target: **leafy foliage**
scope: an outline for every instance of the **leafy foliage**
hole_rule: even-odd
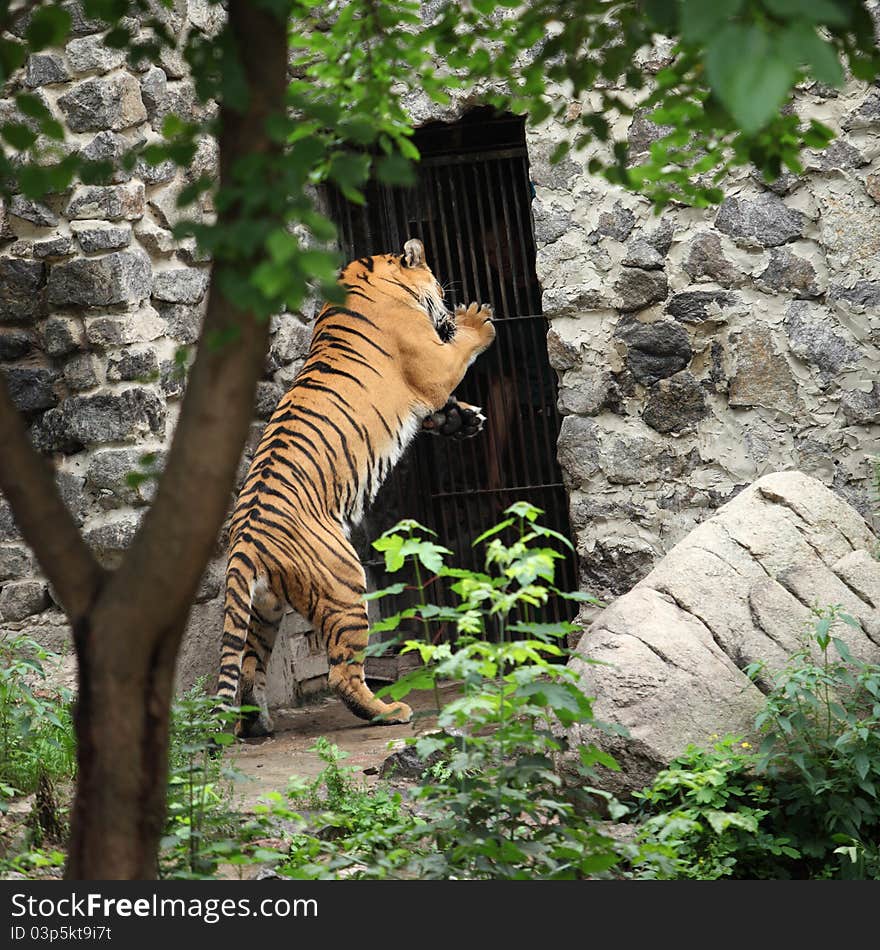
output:
[[[207,694],[203,681],[198,681],[173,705],[168,787],[168,801],[165,833],[160,846],[160,876],[167,878],[196,878],[213,876],[221,862],[232,864],[245,863],[244,852],[248,836],[241,834],[240,821],[235,809],[232,783],[237,774],[230,760],[220,753],[234,742],[233,727],[241,710],[217,710],[215,697]]]
[[[0,785],[19,793],[27,793],[36,790],[41,773],[53,778],[72,778],[76,769],[75,750],[70,709],[71,696],[67,690],[45,687],[46,676],[43,663],[58,656],[24,635],[10,636],[0,637]],[[3,794],[0,798],[0,812],[4,801],[11,794]]]
[[[418,652],[423,665],[383,690],[397,700],[413,689],[435,688],[442,681],[460,682],[462,694],[439,710],[438,731],[411,741],[422,760],[439,759],[444,765],[426,773],[427,782],[414,791],[414,804],[431,818],[408,865],[421,878],[572,878],[602,875],[619,862],[619,847],[591,817],[602,800],[613,814],[622,811],[614,800],[591,785],[598,768],[617,769],[616,762],[592,743],[572,752],[580,757],[578,785],[567,789],[556,769],[557,758],[569,751],[565,728],[578,723],[606,729],[594,719],[591,701],[580,691],[577,674],[566,665],[565,635],[579,628],[569,623],[542,623],[535,618],[555,589],[555,563],[562,556],[552,543],[569,541],[539,523],[540,510],[522,501],[505,510],[506,518],[475,540],[485,546],[484,573],[445,567],[442,560],[447,552],[423,536],[425,528],[407,520],[384,534],[373,546],[385,552],[387,569],[394,571],[407,559],[448,580],[459,602],[452,607],[425,604],[405,610],[381,623],[386,629],[414,616],[423,624],[425,640],[406,640],[402,650]],[[447,642],[431,634],[439,623],[456,628],[455,642]]]
[[[832,132],[816,121],[805,124],[783,108],[797,83],[813,81],[839,87],[847,69],[858,79],[873,81],[880,65],[871,17],[861,0],[823,0],[807,4],[784,0],[577,0],[560,4],[559,0],[481,0],[433,5],[433,19],[422,20],[422,5],[411,0],[367,1],[262,0],[261,6],[289,24],[291,82],[268,123],[278,153],[249,154],[226,172],[222,187],[207,179],[196,181],[180,196],[183,205],[212,190],[219,223],[180,222],[176,236],[193,235],[220,268],[219,289],[240,308],[267,316],[284,308],[296,309],[312,287],[325,297],[337,297],[335,228],[314,205],[314,187],[331,182],[351,201],[363,202],[363,187],[371,175],[388,185],[412,182],[411,162],[419,158],[403,96],[417,88],[438,104],[447,102],[450,89],[480,87],[483,100],[539,123],[553,117],[569,130],[553,155],[559,161],[570,148],[589,150],[589,170],[647,195],[658,208],[675,199],[698,205],[719,201],[721,180],[732,167],[753,162],[770,179],[785,169],[800,171],[800,150],[825,146]],[[84,14],[106,22],[105,44],[127,51],[131,62],[155,61],[166,47],[180,46],[200,98],[245,113],[248,92],[229,25],[213,37],[191,29],[182,38],[171,34],[159,8],[145,0],[83,0]],[[66,189],[73,180],[107,181],[112,169],[63,146],[64,131],[51,107],[31,91],[14,91],[17,112],[0,126],[0,192],[36,198]],[[32,53],[66,42],[72,19],[62,3],[43,2],[23,19],[0,3],[0,83],[7,84]],[[134,147],[121,163],[131,169],[138,160],[190,164],[202,136],[218,132],[215,119],[196,122],[168,115],[161,140]],[[670,131],[652,145],[648,162],[631,168],[624,141],[612,141],[611,125],[639,108]],[[667,64],[649,77],[643,53],[660,33],[673,41]],[[130,16],[138,16],[141,30],[132,29]]]
[[[765,706],[756,718],[756,730],[765,736],[758,751],[739,738],[726,737],[708,751],[692,746],[640,794],[646,838],[669,848],[673,861],[672,876],[704,878],[880,878],[880,732],[880,665],[854,658],[844,640],[832,634],[841,623],[858,627],[857,621],[835,606],[819,610],[810,638],[783,669],[771,674],[756,664],[747,671],[769,683]]]
[[[739,737],[728,736],[716,742],[709,751],[693,745],[658,774],[652,786],[636,794],[644,819],[641,832],[645,840],[652,840],[667,851],[668,865],[655,865],[638,876],[713,880],[725,877],[750,877],[773,878],[790,876],[781,859],[798,859],[800,854],[787,837],[774,835],[771,822],[765,821],[770,813],[770,789],[754,775],[756,763],[750,743]]]
[[[880,877],[880,695],[880,664],[868,663],[852,655],[844,639],[833,635],[841,623],[858,629],[860,623],[836,605],[819,611],[810,643],[792,657],[788,665],[772,677],[773,687],[755,724],[764,735],[758,767],[774,784],[781,807],[776,817],[798,841],[813,874],[831,873],[838,845],[854,849],[858,856],[852,867],[844,861],[842,870]]]

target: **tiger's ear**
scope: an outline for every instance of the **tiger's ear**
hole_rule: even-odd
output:
[[[415,267],[425,264],[425,254],[424,247],[421,241],[417,239],[410,239],[405,242],[402,262],[407,267]]]

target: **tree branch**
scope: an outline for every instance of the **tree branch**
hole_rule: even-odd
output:
[[[4,378],[0,375],[0,490],[10,503],[18,527],[27,543],[33,550],[42,568],[61,600],[69,617],[73,623],[90,608],[106,576],[81,536],[72,516],[60,496],[51,464],[33,448],[22,418],[12,403]]]

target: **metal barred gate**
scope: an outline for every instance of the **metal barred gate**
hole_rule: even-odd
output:
[[[378,495],[354,540],[366,564],[371,583],[381,588],[394,582],[368,543],[402,517],[413,517],[438,533],[440,542],[456,552],[451,564],[482,569],[481,552],[471,547],[472,539],[500,519],[502,511],[515,500],[526,500],[545,511],[542,522],[570,538],[567,500],[555,451],[560,422],[556,401],[556,377],[548,362],[546,342],[547,323],[541,312],[541,292],[535,271],[535,248],[530,205],[532,194],[522,119],[490,117],[481,109],[453,125],[436,124],[416,132],[415,141],[422,155],[416,187],[405,189],[371,184],[364,207],[351,205],[338,195],[330,195],[331,213],[339,228],[345,259],[401,249],[410,236],[423,240],[429,265],[444,287],[449,305],[479,301],[493,304],[497,334],[495,344],[475,361],[455,395],[484,409],[488,421],[482,434],[462,442],[421,434]],[[557,564],[557,585],[564,590],[577,589],[576,558],[570,552]],[[574,614],[570,602],[554,598],[545,615],[547,619],[568,619]],[[381,602],[383,614],[406,606],[406,594]]]

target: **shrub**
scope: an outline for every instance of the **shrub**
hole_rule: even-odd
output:
[[[546,623],[537,618],[551,595],[596,603],[589,595],[562,592],[554,586],[555,564],[563,555],[551,545],[556,542],[571,546],[567,539],[538,523],[539,509],[522,501],[505,510],[505,519],[479,536],[473,544],[485,544],[485,572],[448,568],[442,562],[449,552],[425,537],[432,532],[413,521],[402,522],[373,544],[384,555],[389,572],[400,570],[408,559],[414,564],[420,598],[426,591],[418,567],[450,582],[458,603],[450,607],[422,603],[376,625],[391,630],[410,617],[421,623],[425,639],[405,641],[403,651],[417,651],[423,665],[383,691],[398,700],[414,689],[435,689],[442,680],[461,683],[461,695],[439,710],[438,732],[410,741],[423,760],[441,760],[414,792],[414,805],[430,818],[408,863],[409,873],[428,878],[577,878],[605,874],[617,864],[623,847],[606,834],[596,816],[596,802],[601,799],[614,816],[622,814],[622,806],[592,785],[598,768],[618,769],[615,760],[592,744],[570,751],[565,730],[577,722],[608,729],[594,719],[591,700],[581,692],[577,676],[566,664],[565,636],[579,628],[568,622]],[[583,785],[566,788],[554,765],[562,754],[577,754]],[[456,628],[454,644],[433,636],[439,623]],[[401,584],[381,593],[400,593]]]
[[[739,738],[727,737],[708,751],[692,746],[640,794],[644,839],[669,850],[671,876],[707,878],[880,878],[880,665],[854,658],[843,640],[833,635],[841,623],[858,628],[857,621],[837,607],[819,608],[811,633],[783,669],[772,674],[757,663],[746,670],[768,687],[765,705],[754,724],[764,738],[758,751]]]

